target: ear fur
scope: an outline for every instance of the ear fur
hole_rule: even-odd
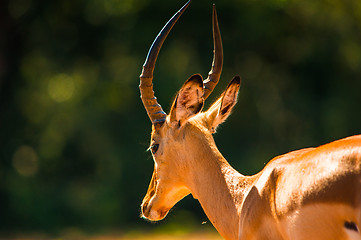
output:
[[[170,113],[170,122],[176,122],[180,125],[186,120],[192,116],[196,114],[202,110],[204,101],[203,96],[203,80],[200,74],[195,74],[190,77],[184,84],[178,93],[177,96],[172,105]]]
[[[237,102],[237,99],[240,86],[241,82],[241,78],[239,76],[235,76],[231,81],[222,95],[210,108],[207,112],[207,116],[210,122],[211,130],[212,132],[216,132],[215,131],[218,126],[219,125],[224,122],[231,113],[233,108]]]

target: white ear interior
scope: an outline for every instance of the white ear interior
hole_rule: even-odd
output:
[[[172,121],[176,120],[178,122],[186,120],[190,117],[198,113],[202,109],[204,100],[203,97],[203,81],[201,75],[194,75],[188,79],[185,83],[180,90],[174,103],[171,110],[171,117]]]

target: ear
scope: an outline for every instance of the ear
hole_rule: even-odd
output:
[[[211,106],[206,115],[208,119],[209,125],[211,127],[211,131],[214,133],[219,124],[220,124],[225,121],[230,114],[231,114],[232,110],[236,103],[241,82],[241,78],[239,76],[235,76],[231,81],[224,92],[223,93],[221,97]]]
[[[180,125],[187,119],[201,111],[204,102],[203,95],[203,80],[200,74],[195,74],[188,79],[184,84],[178,93],[177,96],[172,105],[170,113],[170,122],[176,122]]]

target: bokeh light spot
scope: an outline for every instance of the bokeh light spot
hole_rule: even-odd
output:
[[[18,173],[23,176],[32,176],[36,174],[38,170],[38,157],[34,149],[28,146],[23,145],[17,149],[13,157],[13,166]]]
[[[52,99],[57,102],[63,102],[68,100],[73,96],[75,88],[74,81],[69,75],[63,74],[58,74],[53,77],[49,80],[48,89],[49,94]]]

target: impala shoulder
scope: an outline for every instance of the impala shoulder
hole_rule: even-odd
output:
[[[266,167],[259,173],[253,176],[255,179],[253,183],[250,187],[247,193],[242,206],[240,215],[242,216],[241,224],[243,231],[242,236],[245,239],[282,239],[276,223],[274,220],[278,215],[275,202],[276,201],[275,197],[278,179],[282,174],[282,167]]]

